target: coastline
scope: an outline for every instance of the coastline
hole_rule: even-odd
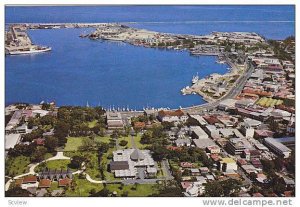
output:
[[[127,29],[128,27],[113,23],[94,23],[90,25],[89,23],[80,23],[82,24],[71,23],[69,24],[61,23],[59,24],[25,24],[26,28],[31,29],[50,29],[71,28],[94,27],[98,28],[99,27],[115,27],[115,26]],[[191,56],[217,56],[223,53],[209,52],[195,52],[184,46],[180,46],[160,47],[155,47],[143,44],[144,43],[137,43],[133,41],[129,41],[125,38],[117,38],[103,37],[99,39],[104,39],[110,41],[119,41],[127,43],[135,46],[151,48],[178,50],[187,50]],[[134,31],[142,31],[147,35],[151,34],[152,35],[162,35],[167,38],[198,38],[196,39],[202,38],[202,36],[188,35],[174,34],[166,33],[162,33],[141,29],[134,29]],[[227,58],[225,62],[228,65],[232,68],[226,73],[220,76],[227,77],[231,76],[236,75],[237,71],[237,67]],[[203,98],[203,100],[209,103],[216,101],[222,98],[221,96],[219,99],[214,99],[202,92],[196,90],[195,92]],[[199,105],[193,105],[193,107],[198,107],[207,103],[203,103]],[[88,37],[92,39],[90,34],[83,37]],[[141,37],[145,38],[144,36]]]

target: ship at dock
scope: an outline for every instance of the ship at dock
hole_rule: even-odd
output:
[[[15,55],[32,54],[41,53],[51,51],[52,48],[50,47],[37,46],[35,47],[23,48],[15,50],[6,50],[6,54],[9,55]]]
[[[51,47],[44,46],[38,45],[33,44],[30,38],[27,33],[27,29],[25,26],[21,25],[11,25],[5,33],[5,54],[8,55],[15,55],[32,54],[41,53],[51,51]]]
[[[199,79],[198,72],[196,76],[193,76],[192,80],[192,84],[198,83],[197,82]]]

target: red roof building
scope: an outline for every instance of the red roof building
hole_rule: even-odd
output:
[[[135,122],[134,125],[135,128],[141,129],[145,128],[146,124],[143,122]]]
[[[37,145],[45,145],[45,139],[43,138],[38,138],[36,139],[35,140],[35,141]]]
[[[25,177],[24,176],[22,183],[22,184],[35,183],[37,182],[37,177],[33,175],[29,175]]]
[[[185,162],[181,162],[180,165],[182,168],[192,168],[194,166],[193,163]]]
[[[72,179],[66,178],[62,179],[60,179],[59,182],[59,187],[64,187],[70,185],[72,181]]]
[[[51,185],[51,180],[47,179],[41,179],[39,182],[39,188],[49,188]]]

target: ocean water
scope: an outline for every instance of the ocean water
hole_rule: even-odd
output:
[[[4,103],[24,102],[37,103],[43,100],[48,101],[55,100],[58,105],[87,105],[97,105],[134,108],[139,109],[147,106],[176,108],[204,103],[201,97],[196,95],[182,96],[179,90],[190,84],[192,76],[198,73],[201,78],[213,73],[226,73],[228,66],[215,63],[215,57],[192,57],[186,52],[136,47],[123,43],[91,40],[79,38],[80,34],[90,32],[92,29],[61,29],[59,30],[32,30],[28,32],[34,43],[53,47],[50,53],[32,55],[12,56],[5,56],[6,99]],[[215,31],[245,31],[256,32],[268,38],[281,39],[294,34],[295,18],[294,6],[140,6],[102,7],[5,7],[5,23],[41,22],[45,23],[58,22],[123,22],[134,27],[164,32],[187,34],[205,34]]]

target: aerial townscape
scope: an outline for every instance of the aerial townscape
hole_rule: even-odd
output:
[[[223,74],[214,73],[201,79],[196,73],[192,79],[190,85],[182,86],[180,93],[187,96],[196,95],[202,96],[206,103],[178,109],[146,107],[140,110],[123,107],[83,106],[57,106],[55,101],[43,101],[39,103],[16,103],[5,106],[5,196],[41,197],[45,196],[120,197],[154,196],[185,197],[288,197],[295,196],[295,36],[290,36],[283,40],[271,40],[253,32],[214,32],[204,35],[192,35],[157,32],[117,23],[63,23],[43,24],[11,24],[5,34],[5,51],[7,55],[17,55],[27,53],[52,53],[50,46],[40,46],[33,44],[27,32],[34,29],[93,28],[92,32],[79,35],[82,41],[87,38],[93,41],[123,42],[138,47],[152,49],[186,51],[192,56],[215,56],[217,63],[229,65],[227,73]]]

